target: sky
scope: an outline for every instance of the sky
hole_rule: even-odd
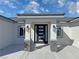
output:
[[[32,14],[33,13],[37,14],[44,13],[42,14],[47,13],[65,13],[65,17],[78,17],[79,15],[79,0],[0,0],[0,15],[2,15],[8,17],[16,17],[17,14],[24,14],[22,13],[27,14]]]

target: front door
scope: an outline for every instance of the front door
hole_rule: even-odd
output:
[[[34,42],[37,43],[48,43],[48,25],[46,24],[35,24],[34,29],[35,27],[34,31],[35,30],[34,36],[35,36]]]

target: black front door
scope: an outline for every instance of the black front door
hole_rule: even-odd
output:
[[[37,43],[48,43],[48,25],[46,24],[35,24],[34,28],[35,27],[34,31],[35,29],[35,34],[34,35],[35,37],[34,42]]]

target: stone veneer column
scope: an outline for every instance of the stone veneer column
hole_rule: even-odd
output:
[[[25,26],[25,42],[28,46],[27,47],[28,51],[33,51],[35,49],[34,40],[34,32],[33,25],[31,21],[26,21]]]
[[[30,45],[31,33],[31,29],[30,31],[31,27],[31,24],[25,24],[25,40],[24,41],[26,45],[27,50],[30,51],[31,47],[30,49]]]
[[[50,47],[51,51],[56,52],[57,50],[57,33],[56,35],[57,31],[56,28],[56,24],[51,24],[50,33]]]

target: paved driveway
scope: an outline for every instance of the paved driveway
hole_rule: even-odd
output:
[[[12,45],[14,46],[10,46],[5,49],[1,50],[0,51],[0,59],[79,59],[79,49],[73,46],[67,46],[63,49],[57,52],[51,52],[50,47],[50,45],[39,48],[34,51],[30,52],[24,51],[24,49],[23,45]]]

